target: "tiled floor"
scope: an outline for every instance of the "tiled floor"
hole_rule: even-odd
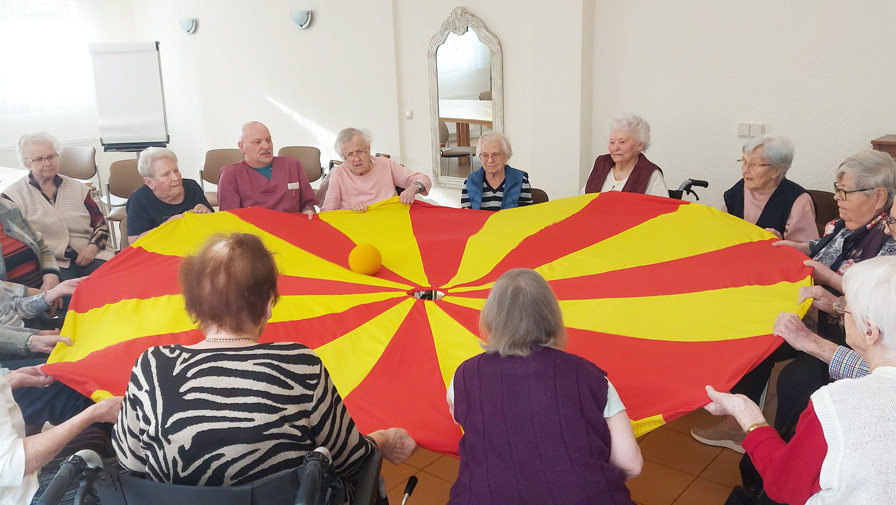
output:
[[[719,420],[701,409],[664,425],[638,440],[645,463],[641,476],[627,482],[633,500],[640,505],[722,505],[734,486],[741,484],[738,466],[741,455],[731,450],[703,445],[690,437],[690,429],[695,426],[705,427],[713,424]],[[389,502],[394,505],[400,505],[407,479],[415,474],[419,480],[413,495],[408,501],[408,505],[441,505],[447,502],[450,488],[458,475],[459,459],[421,449],[404,464],[397,466],[384,460],[382,473],[387,483]],[[774,385],[781,363],[773,373],[765,410],[767,419],[772,423],[776,402]]]

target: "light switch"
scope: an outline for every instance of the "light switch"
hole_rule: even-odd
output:
[[[750,137],[750,123],[738,123],[737,128],[737,133],[738,137]]]
[[[414,114],[413,110],[407,110],[405,113],[406,120],[407,119],[411,120],[414,118]]]
[[[752,137],[763,135],[765,130],[765,125],[760,123],[755,123],[750,125],[750,129],[749,134]]]

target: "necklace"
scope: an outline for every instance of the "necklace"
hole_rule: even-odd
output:
[[[247,337],[235,338],[220,338],[206,337],[205,340],[212,342],[224,342],[247,341],[252,341],[253,339]]]

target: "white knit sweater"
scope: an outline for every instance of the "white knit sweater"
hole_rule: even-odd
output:
[[[820,491],[807,500],[807,505],[834,504],[879,504],[896,502],[896,403],[896,366],[875,368],[870,375],[861,378],[841,380],[822,388],[812,395],[814,410],[821,424],[828,447],[820,474]]]

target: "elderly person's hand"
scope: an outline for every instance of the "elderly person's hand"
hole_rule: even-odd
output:
[[[72,295],[80,282],[87,278],[86,276],[72,279],[64,281],[53,288],[46,292],[46,301],[51,304],[52,304],[63,297]]]
[[[310,207],[305,209],[301,212],[306,215],[307,215],[309,220],[312,220],[314,216],[316,213],[314,207]]]
[[[809,254],[809,244],[806,242],[799,242],[788,240],[780,240],[771,244],[776,247],[781,246],[790,246],[807,255]]]
[[[94,422],[102,422],[115,424],[118,420],[122,404],[123,397],[119,396],[104,399],[88,407],[91,416],[94,420]]]
[[[367,202],[360,201],[358,202],[352,202],[351,205],[351,209],[357,212],[366,212],[368,206]]]
[[[90,243],[79,253],[75,261],[76,265],[81,266],[85,266],[91,263],[95,258],[99,251],[98,247],[94,244]]]
[[[46,387],[55,382],[54,378],[42,372],[41,365],[23,367],[10,371],[6,378],[12,390],[16,389],[20,387]]]
[[[211,213],[211,210],[203,204],[201,203],[195,206],[192,210],[194,213],[199,214],[206,214]]]
[[[50,273],[52,274],[45,274],[43,277],[43,281],[39,289],[41,291],[47,291],[51,289],[60,283],[60,279],[59,279],[58,275]]]
[[[380,430],[373,432],[369,435],[376,443],[384,458],[397,465],[401,464],[418,449],[417,442],[413,440],[405,429],[394,427],[387,430]]]
[[[708,385],[705,388],[711,402],[704,407],[707,411],[714,415],[729,415],[735,418],[740,426],[745,431],[754,424],[759,423],[766,422],[763,414],[760,408],[751,400],[745,396],[740,394],[736,395],[728,393],[718,392],[712,386]]]
[[[773,334],[781,337],[796,350],[807,352],[811,343],[818,337],[808,329],[797,314],[789,313],[780,313],[777,318],[773,328]]]
[[[32,336],[29,347],[29,351],[33,353],[41,353],[46,354],[51,352],[55,348],[56,344],[61,342],[71,347],[72,341],[67,337],[59,335],[59,330],[41,330],[39,334]]]
[[[417,194],[419,191],[419,187],[417,184],[413,184],[400,193],[399,198],[401,203],[409,205],[413,203]]]
[[[802,304],[806,299],[813,298],[812,306],[824,312],[831,314],[836,314],[833,308],[833,304],[837,297],[821,286],[816,285],[814,286],[804,286],[799,288],[799,298],[798,303]]]
[[[765,228],[765,231],[767,231],[771,233],[777,237],[777,238],[782,239],[783,237],[781,233],[777,230],[773,228]]]
[[[816,284],[821,284],[829,286],[834,289],[842,292],[842,276],[832,270],[826,265],[814,260],[804,260],[804,265],[809,266],[813,268],[813,278]]]

